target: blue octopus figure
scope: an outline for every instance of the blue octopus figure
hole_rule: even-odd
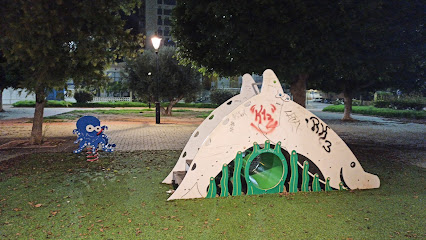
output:
[[[107,126],[101,126],[100,121],[98,118],[91,116],[83,116],[77,121],[76,126],[78,128],[73,130],[73,134],[77,134],[77,139],[74,143],[80,143],[79,148],[73,151],[75,153],[79,153],[87,147],[92,147],[92,152],[94,152],[99,146],[100,143],[104,152],[110,152],[114,151],[115,144],[110,144],[107,136],[102,132],[108,129]]]

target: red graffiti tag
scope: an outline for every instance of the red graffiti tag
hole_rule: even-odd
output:
[[[260,110],[256,110],[256,105],[253,105],[250,109],[251,113],[255,115],[254,123],[253,121],[250,125],[259,132],[263,134],[265,134],[272,133],[278,125],[278,121],[274,119],[272,115],[266,111],[267,110],[263,108],[263,105],[260,105]],[[271,110],[272,114],[276,111],[276,107],[272,104],[271,105]]]

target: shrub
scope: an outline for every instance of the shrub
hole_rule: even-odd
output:
[[[76,93],[75,91],[74,98],[75,98],[77,103],[85,103],[89,102],[93,100],[93,96],[90,92],[84,91],[77,91]]]
[[[367,106],[371,105],[371,101],[362,101],[361,103],[361,100],[352,100],[352,106]]]
[[[72,103],[71,102],[52,100],[48,100],[46,106],[44,107],[67,107],[72,105]],[[13,103],[13,106],[16,107],[35,107],[35,101],[27,100],[23,100],[25,101],[20,101]]]
[[[22,100],[24,101],[19,101],[12,104],[13,107],[35,107],[35,101],[27,100]]]
[[[208,103],[178,103],[174,106],[177,107],[182,107],[199,108],[217,108],[218,106],[218,104]],[[162,103],[162,105],[167,106],[168,103]]]
[[[400,99],[384,100],[376,101],[374,102],[374,106],[378,108],[390,108],[400,110],[422,110],[426,105],[424,99],[418,99],[420,98],[412,99],[408,99]]]
[[[219,105],[223,103],[234,96],[235,94],[232,93],[232,92],[224,90],[216,90],[212,91],[210,96],[212,103],[217,104]]]
[[[91,103],[77,103],[73,104],[73,107],[89,107],[87,108],[96,107],[147,107],[148,105],[148,104],[140,102],[93,102]]]
[[[426,117],[426,111],[404,110],[398,110],[386,108],[378,108],[371,106],[353,106],[352,109],[352,113],[359,114],[369,115],[372,116],[391,117],[402,118],[421,119],[425,119]],[[344,106],[342,105],[330,105],[323,109],[323,111],[334,112],[344,112]]]

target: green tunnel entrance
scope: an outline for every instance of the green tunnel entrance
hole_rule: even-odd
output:
[[[281,159],[276,155],[272,153],[262,153],[255,157],[249,166],[249,174],[248,178],[251,183],[256,187],[262,190],[267,190],[272,188],[278,185],[281,181],[283,177],[284,173],[284,168]]]
[[[241,172],[247,183],[247,194],[249,195],[253,194],[274,193],[282,192],[284,188],[284,182],[287,176],[288,169],[286,160],[281,151],[280,142],[272,149],[269,141],[265,141],[265,145],[262,149],[256,142],[253,147],[253,151],[244,157],[242,166],[243,170]]]

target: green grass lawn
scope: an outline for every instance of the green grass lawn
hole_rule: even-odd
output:
[[[74,239],[78,238],[99,239],[356,239],[425,238],[425,170],[418,167],[393,162],[377,156],[370,162],[362,163],[365,170],[381,176],[381,189],[357,191],[339,191],[315,193],[300,193],[288,195],[275,194],[206,199],[167,201],[169,186],[160,183],[179,158],[180,151],[145,151],[132,153],[116,152],[111,154],[103,153],[99,162],[85,162],[84,155],[57,153],[33,154],[13,162],[0,162],[0,239]]]
[[[426,119],[426,111],[420,110],[422,111],[410,110],[398,110],[386,108],[378,108],[371,106],[353,106],[352,108],[352,112],[355,113],[374,116],[390,117],[403,118],[422,119]],[[336,112],[344,112],[344,105],[330,105],[323,109],[323,111]]]

